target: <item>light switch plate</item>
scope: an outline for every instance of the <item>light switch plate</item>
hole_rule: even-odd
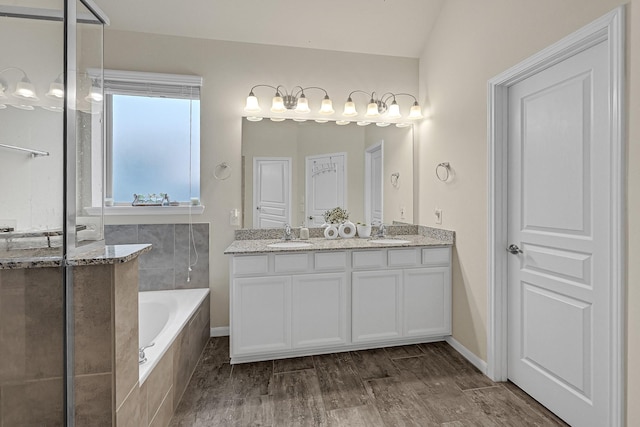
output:
[[[442,224],[442,210],[438,208],[436,208],[434,212],[435,219],[435,223],[438,224]]]

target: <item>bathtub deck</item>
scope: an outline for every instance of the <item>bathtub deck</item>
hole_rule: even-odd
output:
[[[451,347],[443,342],[234,365],[229,364],[229,338],[211,338],[171,422],[170,426],[350,426],[383,426],[414,425],[418,426],[519,425],[566,426],[563,422],[511,383],[494,383],[478,371]]]

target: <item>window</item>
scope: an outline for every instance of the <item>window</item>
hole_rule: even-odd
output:
[[[171,201],[186,203],[192,198],[200,198],[200,88],[202,79],[198,77],[105,70],[106,118],[107,197],[113,198],[116,204],[130,205],[136,194],[143,194],[147,200],[153,194],[160,202],[162,193],[166,193]]]

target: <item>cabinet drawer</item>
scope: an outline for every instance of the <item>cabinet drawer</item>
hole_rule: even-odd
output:
[[[450,248],[431,248],[427,249],[422,249],[422,264],[430,266],[446,266],[450,265]]]
[[[346,252],[320,252],[315,254],[315,270],[344,270],[346,267]]]
[[[374,250],[370,251],[354,251],[352,255],[352,262],[353,268],[380,268],[386,265],[384,257],[384,251],[378,250]]]
[[[263,274],[268,272],[268,255],[255,255],[253,256],[233,256],[233,273],[236,275]]]
[[[415,249],[388,249],[388,267],[399,267],[416,266],[419,261],[419,251]]]
[[[305,252],[306,253],[292,254],[276,254],[275,257],[274,270],[276,273],[297,272],[306,272],[309,268],[309,254]]]

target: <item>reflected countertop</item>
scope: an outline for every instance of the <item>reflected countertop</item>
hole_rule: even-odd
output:
[[[148,244],[130,244],[128,245],[110,245],[79,249],[76,254],[69,257],[67,265],[72,266],[113,264],[128,262],[145,253],[151,250],[152,245]],[[22,249],[4,250],[0,250],[0,269],[17,269],[51,267],[58,267],[62,265],[62,251],[60,247],[55,248]]]

